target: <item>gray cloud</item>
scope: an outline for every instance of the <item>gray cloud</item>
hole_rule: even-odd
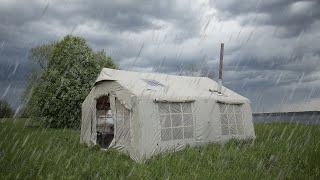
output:
[[[316,0],[299,1],[293,0],[227,1],[215,0],[210,2],[206,0],[192,1],[158,1],[138,0],[104,1],[100,0],[95,2],[61,0],[57,1],[25,1],[20,2],[10,1],[0,1],[0,96],[9,100],[16,108],[21,102],[17,95],[22,92],[25,87],[28,75],[35,67],[27,61],[28,50],[33,46],[61,38],[65,35],[70,33],[86,38],[90,46],[96,50],[104,49],[119,64],[122,69],[163,72],[173,74],[207,75],[214,78],[217,73],[217,60],[219,56],[219,42],[225,42],[225,65],[224,80],[225,85],[250,98],[254,111],[259,111],[274,107],[274,104],[297,102],[312,98],[319,98],[320,62],[320,50],[319,45],[320,31],[320,3]],[[5,94],[8,87],[12,90]]]
[[[70,33],[82,36],[87,39],[90,45],[95,49],[107,49],[108,53],[114,57],[120,64],[126,64],[125,60],[135,57],[140,44],[146,41],[141,34],[146,31],[150,31],[157,30],[171,26],[179,31],[184,31],[184,29],[188,29],[185,34],[190,35],[196,32],[198,27],[197,16],[193,17],[193,12],[191,8],[184,8],[185,5],[170,1],[155,1],[151,2],[146,0],[136,1],[95,1],[95,3],[84,1],[70,2],[72,1],[32,1],[28,2],[2,1],[0,8],[0,67],[1,71],[0,75],[1,85],[0,92],[3,98],[9,99],[15,107],[19,104],[17,100],[10,100],[15,97],[9,94],[19,87],[17,92],[21,92],[26,83],[22,82],[27,80],[28,75],[33,69],[31,63],[27,61],[28,50],[32,47],[39,44],[50,42]],[[13,67],[18,69],[12,73]],[[10,92],[5,93],[9,86]]]
[[[211,5],[215,7],[219,12],[219,16],[224,19],[237,18],[242,25],[269,25],[276,26],[277,35],[280,37],[294,37],[298,35],[303,31],[307,31],[313,23],[319,20],[320,16],[320,2],[316,0],[307,0],[303,1],[299,0],[281,0],[259,1],[251,0],[239,1],[235,0],[229,1],[212,0]]]

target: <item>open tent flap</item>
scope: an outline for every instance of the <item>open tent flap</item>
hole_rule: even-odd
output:
[[[113,96],[112,100],[110,101],[112,109],[113,109],[113,115],[115,126],[114,138],[109,147],[111,147],[120,150],[124,150],[129,147],[131,146],[131,132],[130,127],[132,115],[131,110],[125,106],[124,101],[119,99],[118,97]]]
[[[125,101],[111,94],[108,95],[108,96],[110,100],[110,108],[112,113],[112,117],[114,125],[114,138],[110,144],[109,148],[110,147],[121,149],[126,145],[130,145],[130,137],[131,137],[129,128],[130,128],[131,113],[131,109],[127,108],[128,106],[127,104],[125,107],[124,103]],[[91,122],[92,124],[92,132],[91,139],[96,145],[97,141],[96,136],[97,136],[96,131],[99,131],[96,128],[98,122],[99,116],[97,117],[99,113],[97,109],[93,108],[92,111],[92,115],[93,121]],[[107,95],[99,95],[97,99],[96,97],[93,103],[97,104],[98,99]]]

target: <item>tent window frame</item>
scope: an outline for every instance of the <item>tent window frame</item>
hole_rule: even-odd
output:
[[[242,104],[234,104],[224,103],[218,102],[220,115],[221,131],[221,135],[226,136],[244,135],[244,125],[243,108]]]
[[[188,139],[193,139],[194,137],[194,128],[195,124],[194,120],[192,102],[160,102],[156,104],[158,104],[160,121],[160,127],[161,141],[181,140]]]

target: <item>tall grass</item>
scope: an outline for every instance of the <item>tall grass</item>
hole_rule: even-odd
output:
[[[94,178],[113,179],[249,179],[273,179],[277,178],[300,179],[320,179],[320,126],[314,126],[278,123],[255,125],[257,139],[253,141],[240,141],[232,140],[225,144],[211,144],[196,148],[187,148],[182,151],[174,153],[166,153],[156,156],[144,163],[140,164],[134,162],[129,157],[114,150],[102,151],[79,144],[79,132],[67,129],[49,129],[25,127],[25,121],[20,119],[0,120],[0,179],[32,179],[36,178],[53,179],[61,178],[76,179],[90,179]]]

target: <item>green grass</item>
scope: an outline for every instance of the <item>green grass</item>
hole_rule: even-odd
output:
[[[213,144],[195,148],[187,148],[182,151],[174,153],[166,153],[155,157],[142,164],[136,163],[127,156],[113,150],[107,151],[101,151],[96,148],[89,148],[79,143],[79,132],[67,129],[24,128],[24,120],[19,119],[15,120],[9,119],[0,121],[0,179],[36,179],[55,179],[59,178],[78,179],[100,178],[117,179],[249,179],[273,179],[277,178],[300,179],[320,179],[320,125],[314,126],[277,123],[255,125],[256,135],[256,141],[237,141],[233,140],[223,145]]]

